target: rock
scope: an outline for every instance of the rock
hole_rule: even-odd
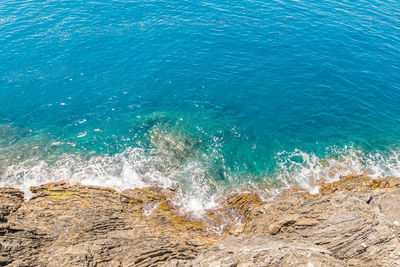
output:
[[[199,255],[195,260],[190,263],[196,266],[238,266],[240,264],[243,266],[310,266],[312,263],[312,266],[343,266],[345,262],[333,258],[328,250],[314,245],[310,243],[303,243],[295,241],[286,240],[270,236],[262,236],[264,237],[242,238],[239,239],[230,237],[216,243],[213,247]]]
[[[303,218],[301,219],[295,223],[297,227],[298,226],[313,226],[318,224],[318,220],[311,218]]]
[[[20,207],[23,201],[24,194],[20,191],[12,188],[0,188],[0,223],[2,222],[6,222],[6,216]]]
[[[376,195],[372,197],[369,203],[371,206],[377,208],[380,212],[384,214],[387,219],[393,222],[398,221],[396,222],[400,222],[400,189],[393,189],[395,190],[388,191],[386,190],[382,192],[377,193]]]
[[[163,200],[162,196],[143,190],[138,190],[136,195],[124,195],[113,190],[95,187],[75,186],[69,186],[65,184],[50,184],[32,188],[34,195],[29,201],[23,203],[6,217],[8,221],[7,225],[0,225],[0,259],[11,266],[119,266],[152,266],[175,259],[182,259],[187,260],[195,258],[200,251],[198,244],[202,244],[206,247],[218,237],[214,234],[206,232],[204,227],[198,222],[186,221],[174,214],[165,203],[159,205],[156,211],[149,216],[145,216],[142,207],[153,198],[157,201]],[[1,190],[0,195],[1,199],[10,199],[15,195],[15,191]],[[3,205],[2,213],[10,210],[9,205]]]
[[[241,261],[243,262],[239,262],[236,266],[237,267],[251,267],[256,265],[251,261]]]
[[[280,229],[280,226],[277,224],[271,224],[269,227],[269,233],[272,235],[274,235],[278,233]]]
[[[31,188],[33,197],[24,203],[22,191],[10,188],[0,188],[0,266],[217,266],[400,266],[400,216],[400,179],[393,177],[375,180],[362,176],[351,176],[333,184],[321,185],[321,194],[311,195],[296,189],[286,191],[273,200],[264,203],[254,194],[235,194],[228,197],[224,207],[209,214],[209,218],[200,221],[182,217],[170,201],[174,190],[156,189],[134,189],[119,193],[111,189],[78,185],[72,186],[65,183],[54,183]],[[208,231],[209,223],[230,220],[234,216],[240,216],[240,226],[229,225],[219,234]]]

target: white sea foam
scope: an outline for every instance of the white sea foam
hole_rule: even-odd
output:
[[[206,163],[194,160],[185,162],[178,162],[159,153],[152,153],[139,148],[130,148],[123,152],[112,156],[106,155],[84,156],[76,154],[65,154],[54,158],[43,160],[32,158],[19,163],[6,166],[0,174],[0,186],[10,186],[19,188],[25,191],[29,198],[29,187],[49,182],[66,181],[72,184],[79,183],[86,185],[109,187],[119,190],[134,188],[142,188],[154,185],[165,188],[175,188],[175,195],[172,201],[175,205],[179,206],[183,212],[201,216],[205,210],[215,208],[228,189],[223,185],[210,176]],[[278,192],[282,189],[294,186],[300,186],[312,193],[318,192],[317,181],[323,180],[329,182],[336,181],[342,176],[357,174],[365,174],[374,178],[389,176],[400,176],[400,151],[365,153],[350,146],[342,148],[329,148],[325,157],[318,157],[314,154],[296,150],[289,152],[284,151],[276,155],[277,167],[274,173],[269,175],[265,180],[274,180],[279,185],[272,188],[259,187],[256,191],[267,193]],[[252,184],[244,178],[239,177],[235,179],[227,179],[237,184],[228,186],[234,190]]]
[[[77,138],[81,138],[87,135],[87,132],[82,132],[84,133],[80,133],[77,137]]]
[[[178,167],[174,166],[174,162],[164,162],[166,159],[159,155],[149,155],[139,148],[131,148],[122,153],[111,156],[105,155],[86,158],[82,156],[73,154],[65,154],[55,160],[44,160],[30,159],[23,162],[6,167],[0,178],[0,187],[9,186],[19,188],[25,191],[27,198],[31,197],[29,187],[49,182],[66,181],[72,184],[92,185],[96,186],[109,187],[119,190],[134,188],[142,188],[154,185],[165,188],[176,188],[176,195],[172,201],[184,211],[199,214],[206,209],[214,207],[217,202],[214,195],[216,186],[213,182],[207,179],[205,171],[200,164],[193,162]]]
[[[284,151],[277,154],[277,172],[274,178],[280,181],[284,187],[289,187],[295,185],[308,189],[310,193],[318,193],[319,187],[315,184],[319,181],[332,182],[339,180],[341,176],[356,175],[367,175],[373,178],[392,176],[400,176],[400,151],[380,152],[366,153],[351,146],[346,146],[342,148],[332,147],[327,149],[326,157],[318,157],[312,153],[306,153],[300,150],[289,152]]]

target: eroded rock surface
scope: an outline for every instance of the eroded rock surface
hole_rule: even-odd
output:
[[[182,217],[168,200],[174,191],[151,189],[147,190],[137,189],[119,193],[110,189],[77,185],[73,186],[64,183],[48,184],[32,188],[33,197],[24,203],[22,191],[10,188],[0,188],[0,266],[242,266],[400,266],[400,245],[399,241],[400,225],[400,179],[393,177],[376,180],[365,177],[346,177],[342,181],[323,186],[319,195],[312,196],[298,190],[291,190],[268,202],[262,202],[253,194],[238,194],[228,197],[225,206],[219,211],[210,213],[208,219],[201,222]],[[239,216],[241,224],[227,226],[220,235],[209,231],[211,225],[220,220]]]

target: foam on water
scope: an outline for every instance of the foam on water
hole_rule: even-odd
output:
[[[289,187],[294,184],[304,188],[313,194],[318,193],[319,186],[315,184],[319,181],[330,182],[338,181],[342,177],[352,175],[367,175],[373,178],[392,176],[396,176],[400,174],[400,163],[399,152],[392,150],[389,152],[370,152],[366,153],[359,149],[357,149],[352,146],[344,146],[343,148],[333,147],[328,148],[325,157],[320,158],[313,153],[306,153],[297,149],[292,152],[282,152],[277,154],[277,163],[278,167],[275,179],[280,180],[285,187]]]
[[[158,155],[150,155],[139,148],[132,148],[112,156],[106,155],[85,157],[78,154],[63,154],[56,159],[52,158],[45,160],[33,158],[14,165],[7,166],[0,177],[0,186],[10,186],[19,188],[25,191],[27,197],[30,196],[29,187],[49,182],[66,181],[72,184],[79,183],[85,185],[90,185],[114,188],[120,191],[125,189],[142,188],[153,186],[176,189],[175,198],[171,200],[184,211],[198,212],[215,207],[218,194],[222,189],[205,174],[205,169],[195,162],[187,164],[180,169],[171,168],[163,169],[166,159]]]
[[[141,148],[128,148],[124,152],[113,155],[97,155],[85,156],[78,154],[67,154],[43,160],[34,157],[19,163],[7,166],[0,177],[0,186],[10,186],[19,188],[25,191],[29,197],[29,187],[49,182],[66,181],[72,184],[76,183],[114,188],[120,191],[127,189],[155,186],[166,188],[174,188],[176,192],[171,201],[184,212],[200,216],[207,210],[217,207],[219,202],[230,192],[224,183],[219,183],[208,171],[204,163],[197,161],[186,162],[181,166],[173,166],[169,158],[157,151],[146,151]],[[243,182],[229,186],[232,190],[247,189],[257,192],[262,196],[272,196],[284,189],[296,186],[301,187],[313,194],[318,192],[317,182],[321,181],[330,182],[336,181],[342,176],[362,174],[367,175],[373,178],[391,176],[400,176],[400,151],[365,153],[351,146],[346,146],[342,148],[334,147],[328,148],[325,157],[318,157],[312,153],[306,153],[297,149],[291,152],[284,151],[276,154],[276,169],[270,174],[265,174],[256,182],[244,177],[232,180]],[[155,207],[149,207],[149,213]],[[166,161],[168,168],[164,168]],[[268,181],[275,181],[271,185]]]

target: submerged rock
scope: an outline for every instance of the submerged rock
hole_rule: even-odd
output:
[[[173,192],[166,190],[135,189],[120,193],[110,189],[77,185],[73,186],[63,183],[48,184],[31,188],[34,197],[24,203],[22,191],[9,188],[0,188],[0,266],[315,266],[400,266],[400,213],[398,208],[400,203],[400,179],[394,177],[376,180],[365,177],[347,177],[336,183],[322,186],[319,195],[310,195],[299,190],[286,191],[272,201],[262,202],[253,194],[230,195],[221,211],[241,215],[241,226],[228,226],[220,235],[207,230],[206,220],[198,221],[182,217],[168,200]],[[219,220],[218,211],[209,213],[210,220]]]
[[[192,152],[196,144],[195,140],[187,135],[185,135],[177,131],[169,130],[162,128],[159,126],[155,126],[150,132],[150,141],[156,148],[170,153],[178,159],[182,159],[190,153]]]

